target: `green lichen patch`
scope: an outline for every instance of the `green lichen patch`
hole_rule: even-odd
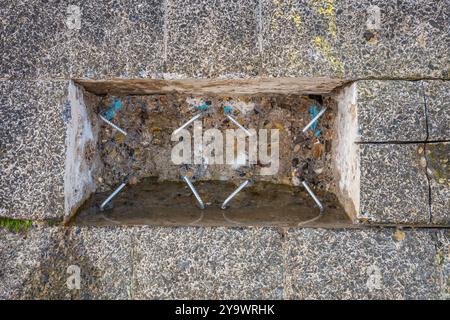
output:
[[[19,233],[20,232],[26,232],[32,225],[32,221],[26,220],[22,220],[6,218],[0,218],[0,228],[3,228],[11,232]]]

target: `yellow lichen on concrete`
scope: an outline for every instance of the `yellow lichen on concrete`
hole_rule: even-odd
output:
[[[333,68],[335,70],[342,73],[344,72],[344,66],[342,62],[337,58],[335,56],[333,52],[333,50],[330,44],[323,38],[319,36],[317,36],[314,40],[314,44],[316,48],[325,58],[330,64]]]
[[[278,20],[282,20],[293,23],[297,29],[300,29],[301,23],[301,17],[299,13],[298,9],[293,6],[292,0],[284,1],[274,0],[275,11],[272,17],[272,29],[278,29]]]
[[[335,38],[337,34],[336,17],[335,13],[334,0],[315,0],[314,3],[315,8],[316,6],[316,11],[320,14],[324,16],[328,19],[328,31],[330,35],[334,38]]]

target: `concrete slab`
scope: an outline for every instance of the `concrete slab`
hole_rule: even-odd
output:
[[[426,145],[427,170],[430,184],[431,210],[432,221],[437,224],[450,225],[450,142],[446,143],[431,143]]]
[[[2,61],[0,65],[0,78],[24,78],[31,79],[68,78],[70,74],[70,44],[71,32],[66,23],[66,11],[68,7],[67,3],[50,1],[33,0],[25,1],[1,1],[0,10],[2,25],[1,39],[2,43]]]
[[[64,180],[66,149],[66,124],[69,120],[70,114],[66,101],[68,90],[68,81],[23,81],[0,81],[1,94],[0,129],[0,169],[2,173],[0,177],[0,216],[6,216],[14,218],[33,219],[57,218],[63,215],[64,205]]]
[[[73,228],[69,229],[54,227],[56,228],[32,228],[26,236],[13,234],[1,230],[0,249],[0,261],[3,265],[0,277],[0,298],[5,299],[130,299],[131,271],[131,240],[128,228],[97,228],[85,229]],[[76,288],[73,276],[77,274],[76,267],[80,275],[80,289]]]
[[[281,299],[283,295],[283,267],[281,235],[274,229],[260,228],[231,229],[227,228],[145,228],[135,240],[135,262],[134,267],[135,277],[134,281],[135,299],[230,299],[238,297],[242,299]]]
[[[42,257],[43,253],[48,251],[51,247],[56,230],[48,229],[37,230],[29,233],[27,235],[10,233],[3,229],[0,229],[0,300],[15,299],[19,299],[23,293],[25,284],[32,275],[35,269]]]
[[[427,135],[425,105],[423,86],[421,81],[356,81],[357,95],[357,111],[359,135],[359,140],[363,142],[412,141],[426,141]]]
[[[446,0],[435,1],[431,0],[417,2],[361,1],[354,0],[338,1],[310,1],[306,0],[284,1],[262,0],[262,33],[263,75],[278,77],[320,76],[351,78],[373,77],[406,78],[417,78],[426,76],[442,78],[449,78],[449,58],[446,52],[450,43],[448,14],[450,9]]]
[[[255,76],[259,73],[260,63],[260,56],[258,42],[258,23],[257,18],[258,0],[246,0],[237,2],[172,0],[167,3],[167,77],[172,78],[211,78],[215,77],[230,78],[246,78],[250,76]]]
[[[435,234],[431,230],[399,231],[392,229],[344,230],[304,229],[290,229],[287,235],[286,251],[286,299],[441,299],[445,298],[444,294],[448,287],[442,280],[443,274],[443,267],[438,263],[437,256],[441,254],[436,249]]]
[[[442,274],[442,278],[443,298],[449,301],[450,297],[450,230],[442,230],[437,233],[437,243],[436,247],[437,253],[437,262],[441,270]]]
[[[71,78],[78,78],[102,79],[107,78],[160,78],[163,71],[164,59],[164,19],[165,15],[164,2],[157,0],[143,1],[137,0],[111,1],[98,1],[90,2],[77,0],[69,3],[78,7],[81,13],[81,25],[79,29],[71,30],[72,36],[70,40],[71,64]]]
[[[358,216],[359,220],[379,223],[424,224],[430,223],[429,196],[428,180],[426,174],[426,161],[424,155],[424,144],[367,144],[360,146],[360,207]]]
[[[450,141],[450,81],[432,80],[424,81],[428,116],[429,141],[445,140]]]

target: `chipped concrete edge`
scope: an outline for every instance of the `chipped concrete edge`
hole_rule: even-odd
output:
[[[64,211],[64,219],[67,221],[81,204],[95,191],[95,184],[92,173],[97,167],[97,161],[89,162],[86,158],[85,153],[90,145],[96,145],[98,136],[98,125],[93,123],[85,103],[84,98],[83,89],[72,81],[69,81],[68,102],[70,106],[70,120],[67,126],[65,171],[64,178],[64,194],[65,198]]]
[[[343,206],[346,212],[353,221],[357,219],[360,207],[360,170],[359,147],[355,142],[358,138],[357,100],[357,89],[356,91],[357,82],[343,87],[336,97],[338,108],[336,120],[336,141],[333,146],[333,154],[332,159],[336,174],[337,188],[336,192],[339,200]]]

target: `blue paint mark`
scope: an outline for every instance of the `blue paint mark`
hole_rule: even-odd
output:
[[[196,107],[198,110],[202,110],[203,111],[208,109],[209,107],[209,105],[207,104],[202,104],[204,105],[200,105]]]
[[[314,137],[316,138],[321,134],[321,130],[318,130],[318,131],[314,133]]]
[[[119,100],[115,99],[113,105],[107,110],[103,113],[103,116],[108,120],[110,120],[115,117],[116,114],[123,106],[121,102]]]
[[[224,106],[224,112],[225,114],[230,113],[232,112],[233,108],[230,106]]]
[[[309,109],[309,113],[311,118],[312,119],[318,115],[319,111],[316,105],[312,105]],[[313,132],[314,133],[314,137],[316,138],[321,134],[321,130],[316,131],[318,123],[318,120],[316,120],[311,126],[310,128]]]

